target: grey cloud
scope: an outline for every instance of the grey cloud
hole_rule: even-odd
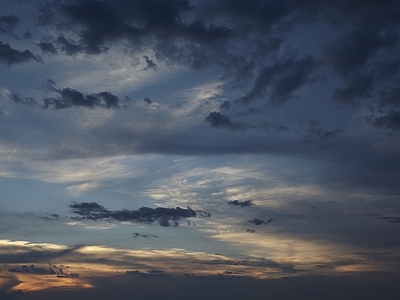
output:
[[[42,100],[44,103],[41,107],[45,109],[64,109],[72,107],[84,107],[93,109],[98,108],[102,108],[106,109],[117,108],[121,107],[118,97],[110,92],[105,91],[103,92],[88,94],[84,94],[81,92],[74,89],[68,87],[60,89],[55,86],[55,82],[51,80],[46,80],[44,85],[48,90],[49,92],[53,92],[57,94],[57,96],[48,97]],[[33,103],[37,103],[34,99],[28,100],[29,99],[24,99],[20,96],[16,95],[17,96],[13,96],[15,102],[25,104]]]
[[[100,220],[112,220],[121,222],[125,221],[141,223],[151,223],[158,222],[160,226],[166,227],[173,226],[178,226],[181,219],[193,217],[197,216],[196,212],[189,207],[186,209],[178,207],[174,208],[166,208],[160,207],[156,208],[142,207],[137,210],[109,210],[94,202],[89,203],[85,202],[72,204],[70,206],[73,213],[80,215],[77,219]]]
[[[398,39],[398,35],[387,34],[382,36],[379,32],[375,32],[372,28],[365,27],[361,29],[358,28],[347,35],[343,36],[336,41],[334,46],[328,47],[325,51],[325,57],[327,61],[337,73],[339,76],[346,76],[355,71],[362,69],[370,58],[375,55],[380,48],[389,47],[393,47],[396,43]]]
[[[133,270],[135,271],[126,271],[125,274],[131,276],[137,276],[142,278],[159,277],[169,277],[171,276],[165,273],[161,270],[149,270],[146,272],[141,272],[137,270]]]
[[[314,119],[310,119],[306,125],[309,127],[309,131],[310,133],[305,136],[304,141],[309,142],[313,140],[319,140],[330,139],[338,137],[342,132],[342,129],[326,130],[320,127],[320,120]]]
[[[143,56],[143,58],[145,59],[146,67],[142,70],[154,69],[152,70],[157,70],[157,64],[152,60],[148,58],[150,57],[146,56]]]
[[[0,41],[0,62],[2,62],[9,66],[20,63],[26,62],[30,60],[31,60],[35,61],[39,63],[43,63],[42,59],[38,56],[34,55],[31,51],[27,50],[22,51],[15,49],[13,49],[10,45],[10,44]]]
[[[46,269],[42,267],[40,268],[36,267],[33,265],[28,266],[26,265],[22,265],[24,266],[13,268],[11,268],[7,271],[15,273],[25,273],[36,274],[49,275],[53,275],[57,273],[51,268]]]
[[[400,223],[400,217],[386,216],[381,217],[377,218],[380,219],[386,220],[390,223]]]
[[[53,55],[58,53],[58,52],[54,45],[50,42],[47,42],[41,41],[37,44],[40,49],[41,49],[43,54],[51,54]]]
[[[142,101],[148,105],[152,104],[153,101],[150,99],[146,97],[147,98],[142,99],[144,100]]]
[[[391,60],[393,61],[386,62],[382,62],[377,64],[377,70],[376,70],[378,74],[378,79],[382,79],[393,78],[396,74],[400,68],[400,60]]]
[[[375,78],[365,75],[359,75],[355,73],[367,74],[370,60],[382,49],[391,49],[397,46],[399,36],[396,29],[400,18],[400,8],[396,1],[388,0],[384,4],[373,1],[346,1],[342,0],[313,2],[309,1],[287,1],[263,0],[171,1],[153,0],[149,1],[97,0],[68,0],[61,2],[50,3],[41,6],[39,17],[43,26],[52,26],[64,34],[55,37],[51,44],[59,46],[60,50],[71,56],[80,53],[96,55],[108,50],[113,44],[123,41],[132,53],[142,53],[143,48],[152,49],[154,53],[154,59],[144,56],[146,65],[143,70],[156,69],[158,62],[164,60],[169,64],[178,64],[198,70],[216,66],[225,72],[224,76],[248,93],[232,103],[247,104],[252,101],[265,98],[271,104],[283,104],[294,96],[294,92],[306,84],[313,82],[312,72],[324,64],[328,64],[332,70],[344,80],[344,87],[335,90],[332,99],[356,107],[361,98],[370,97],[375,81],[398,69],[385,67],[383,62],[379,62]],[[295,51],[280,51],[285,44],[286,35],[295,25],[302,23],[327,25],[336,33],[341,33],[334,44],[322,45],[322,52],[317,54],[321,49],[315,49],[311,55],[298,59]],[[211,121],[211,126],[233,128],[228,119],[220,119],[221,123]],[[46,53],[55,53],[49,44],[40,44],[42,51]],[[247,87],[255,76],[253,87]],[[221,105],[221,112],[229,108]],[[273,32],[279,32],[279,37],[274,36]]]
[[[333,96],[333,100],[338,102],[347,104],[351,106],[355,107],[359,106],[359,98],[367,98],[371,97],[371,93],[373,86],[374,81],[372,77],[367,75],[361,74],[354,74],[347,79],[346,82],[348,85],[344,88],[339,88],[334,91]]]
[[[253,223],[253,224],[258,226],[259,225],[266,225],[274,221],[276,221],[276,219],[275,218],[271,218],[266,221],[258,218],[254,218],[253,220],[248,220],[249,223]]]
[[[268,88],[270,88],[269,98],[269,102],[273,104],[281,104],[293,97],[292,93],[306,83],[312,81],[309,77],[310,74],[318,65],[315,59],[311,55],[296,61],[292,59],[276,62],[270,66],[262,69],[259,73],[251,90],[244,96],[234,101],[237,103],[248,103],[263,97],[267,97],[266,93]]]
[[[225,115],[219,112],[214,111],[209,114],[205,119],[205,120],[211,127],[218,128],[222,128],[230,130],[235,130],[244,129],[244,125],[243,125],[239,123],[233,123],[228,116]]]
[[[13,93],[12,95],[11,93],[11,99],[17,104],[21,104],[30,106],[35,107],[39,107],[40,105],[36,100],[30,97],[24,98],[17,94]]]
[[[289,15],[293,10],[289,2],[285,1],[261,1],[253,0],[249,1],[237,0],[235,1],[224,0],[220,1],[216,1],[211,3],[209,10],[211,15],[222,17],[228,17],[232,20],[234,20],[246,29],[249,25],[253,28],[255,27],[262,31],[266,31],[270,29],[272,25],[280,20],[285,16]]]
[[[76,25],[81,27],[82,30],[80,36],[84,47],[80,50],[90,54],[97,54],[107,50],[107,43],[120,39],[126,39],[133,42],[137,45],[149,38],[154,37],[165,40],[178,38],[185,39],[201,43],[208,43],[211,41],[219,41],[228,34],[227,29],[213,24],[207,26],[199,19],[193,22],[183,23],[182,14],[193,9],[188,0],[178,1],[161,1],[157,0],[145,1],[105,1],[91,0],[89,1],[66,1],[59,6],[61,12]]]
[[[149,234],[134,233],[133,236],[135,238],[141,237],[148,238],[155,237],[153,238],[158,238],[158,236],[157,235]]]
[[[8,15],[10,16],[0,16],[0,33],[5,34],[11,35],[15,37],[16,37],[14,33],[12,32],[15,27],[19,24],[19,18],[13,15]]]
[[[391,109],[387,111],[382,115],[377,116],[374,114],[369,115],[366,117],[366,121],[372,126],[378,128],[388,129],[396,131],[400,130],[400,111],[394,110],[395,109]]]
[[[400,104],[400,88],[395,87],[385,90],[381,91],[379,95],[379,102],[381,107],[386,106],[399,106]]]
[[[228,205],[244,207],[249,207],[253,205],[254,205],[251,201],[251,200],[242,201],[236,200],[232,200],[227,203]]]
[[[59,46],[60,45],[61,50],[65,52],[68,55],[73,56],[83,51],[84,47],[80,44],[70,39],[66,38],[62,35],[61,35],[57,38],[56,42]]]

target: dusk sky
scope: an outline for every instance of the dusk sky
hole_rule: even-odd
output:
[[[400,299],[400,257],[400,0],[387,0],[0,0],[0,299],[310,299]]]

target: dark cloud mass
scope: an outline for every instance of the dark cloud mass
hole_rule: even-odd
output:
[[[181,219],[193,217],[197,216],[196,212],[189,207],[186,209],[178,207],[174,208],[166,208],[160,207],[156,208],[142,207],[137,210],[114,210],[116,211],[109,210],[94,202],[89,203],[85,202],[72,204],[70,206],[73,213],[80,215],[77,219],[100,220],[112,220],[122,222],[151,223],[158,222],[160,226],[166,227],[173,226],[178,226]]]
[[[46,269],[42,267],[35,267],[34,265],[26,266],[28,265],[24,265],[21,267],[11,268],[8,270],[9,272],[18,273],[40,274],[45,275],[53,275],[57,273],[51,268]]]
[[[211,127],[218,128],[222,128],[230,130],[237,130],[242,129],[245,127],[243,125],[239,123],[235,123],[231,122],[230,118],[227,116],[219,112],[214,111],[209,114],[205,119],[205,120]]]
[[[16,37],[13,33],[14,28],[19,24],[19,19],[14,15],[10,15],[8,16],[0,16],[0,33],[3,34],[7,34]]]
[[[269,224],[274,221],[276,221],[276,219],[275,218],[271,218],[266,221],[258,218],[254,218],[253,220],[248,220],[249,223],[253,223],[253,224],[258,226],[261,225],[265,225]]]
[[[56,98],[46,98],[44,101],[44,107],[47,109],[51,107],[55,109],[63,109],[75,106],[78,107],[78,106],[90,108],[105,108],[109,109],[118,107],[119,103],[118,97],[114,95],[109,92],[104,92],[96,93],[85,95],[78,91],[70,88],[63,88],[59,93],[60,97]]]
[[[23,104],[44,109],[53,109],[57,110],[61,109],[65,109],[73,107],[84,107],[92,109],[98,108],[109,109],[122,108],[118,97],[110,92],[105,91],[103,92],[88,94],[84,94],[77,90],[68,87],[60,89],[55,86],[55,82],[49,79],[45,81],[44,86],[48,91],[56,94],[57,96],[47,97],[42,100],[43,104],[30,97],[23,97],[17,94],[12,94],[11,99],[17,104]]]
[[[35,62],[43,63],[42,59],[38,56],[34,55],[31,51],[27,50],[22,51],[15,49],[13,49],[10,45],[10,44],[0,41],[0,62],[2,62],[9,66],[20,63],[26,62],[30,60],[37,61]]]
[[[38,44],[38,46],[42,51],[43,54],[53,54],[53,55],[58,53],[57,49],[55,47],[52,43],[48,42],[40,41]]]
[[[228,205],[244,207],[249,207],[253,205],[254,205],[251,201],[251,200],[242,201],[236,200],[232,200],[227,203]]]
[[[366,117],[367,122],[374,127],[379,128],[390,129],[388,130],[399,131],[400,129],[400,111],[394,110],[395,109],[391,109],[381,114],[383,115],[378,115],[372,114]]]

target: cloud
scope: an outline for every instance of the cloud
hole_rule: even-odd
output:
[[[378,116],[375,114],[371,114],[366,117],[366,121],[372,126],[378,128],[387,129],[395,131],[399,131],[400,129],[400,111],[392,109],[389,109],[382,114]]]
[[[26,62],[30,60],[31,60],[35,61],[39,63],[43,63],[42,59],[38,56],[35,56],[31,51],[27,50],[22,51],[15,49],[13,49],[10,45],[10,44],[0,41],[0,62],[2,62],[9,66],[20,63]]]
[[[69,247],[43,243],[30,243],[26,241],[18,241],[0,240],[1,249],[0,254],[1,259],[2,263],[13,263],[26,262],[41,261],[41,262],[63,257],[64,256],[70,254],[80,248],[80,246]]]
[[[347,86],[344,88],[340,88],[336,89],[333,93],[333,100],[342,103],[355,107],[359,107],[359,98],[368,98],[372,97],[371,92],[373,89],[374,80],[371,76],[357,73],[351,76],[346,80]]]
[[[159,277],[169,277],[171,276],[165,273],[161,270],[149,270],[145,273],[146,272],[141,272],[137,270],[133,270],[135,271],[126,271],[125,274],[131,276],[137,276],[142,278]]]
[[[114,1],[105,1],[91,0],[89,1],[66,1],[58,7],[60,13],[75,25],[74,29],[80,28],[79,34],[81,43],[79,51],[89,54],[98,54],[108,50],[108,44],[123,39],[127,40],[138,46],[150,41],[154,37],[165,41],[169,40],[173,42],[175,38],[180,38],[183,42],[191,41],[199,43],[210,43],[210,41],[220,41],[230,33],[226,28],[212,24],[206,27],[200,19],[193,22],[183,23],[182,13],[189,12],[193,8],[187,0],[181,1],[162,1],[154,0],[145,2],[136,0],[128,2],[120,0]],[[160,49],[164,48],[160,44]],[[53,17],[53,22],[56,22]]]
[[[293,97],[293,92],[298,89],[304,84],[312,81],[309,76],[313,70],[317,68],[318,65],[314,57],[308,56],[299,60],[287,59],[282,61],[278,61],[267,67],[265,67],[258,73],[253,87],[246,95],[236,100],[235,103],[240,103],[245,104],[262,98],[267,97],[271,104],[282,104]],[[269,89],[269,93],[266,95],[268,89]]]
[[[35,267],[34,265],[26,266],[28,265],[24,265],[21,267],[11,268],[8,270],[9,272],[18,273],[40,274],[43,275],[53,275],[57,273],[51,268],[46,269],[42,267]]]
[[[254,218],[253,220],[248,220],[249,223],[253,223],[253,224],[258,226],[259,225],[264,225],[262,224],[266,225],[272,222],[272,221],[276,221],[276,219],[275,218],[271,218],[266,221],[258,218]]]
[[[119,107],[119,101],[118,97],[109,92],[105,92],[95,93],[85,95],[81,92],[67,87],[62,89],[58,91],[59,97],[55,98],[49,97],[44,99],[44,108],[48,109],[50,108],[59,109],[63,109],[73,107],[85,107],[93,109],[94,108],[107,108],[105,109],[115,108]]]
[[[209,115],[205,118],[205,122],[209,123],[211,127],[216,128],[221,128],[236,131],[234,130],[244,129],[244,125],[243,125],[239,123],[235,123],[231,122],[230,118],[227,116],[219,112],[213,112],[209,113]]]
[[[157,70],[157,64],[152,60],[148,58],[150,57],[146,56],[143,56],[143,57],[145,60],[146,66],[142,69],[143,71],[151,69],[156,70]]]
[[[244,207],[249,207],[253,205],[254,205],[251,201],[251,200],[240,201],[238,200],[232,200],[227,203],[229,205]]]
[[[334,45],[325,49],[325,57],[327,61],[332,67],[337,74],[344,77],[355,71],[361,70],[365,65],[370,57],[375,55],[380,48],[388,47],[392,47],[396,44],[398,37],[390,33],[382,35],[378,32],[369,26],[362,28],[357,28],[353,31],[335,41]]]
[[[160,226],[166,227],[173,226],[178,226],[181,219],[193,217],[197,216],[196,212],[190,208],[184,209],[179,207],[173,208],[166,208],[160,207],[156,208],[142,207],[137,210],[119,210],[111,211],[94,202],[89,203],[85,202],[72,204],[70,206],[73,213],[80,215],[77,219],[102,220],[111,220],[123,222],[151,223],[158,222]]]
[[[41,49],[43,54],[49,54],[53,55],[58,53],[58,52],[54,45],[50,42],[40,41],[41,42],[37,43],[38,47]]]
[[[84,107],[92,109],[98,108],[109,109],[122,108],[118,97],[110,92],[106,91],[97,93],[85,94],[77,90],[68,87],[59,89],[54,81],[47,79],[44,84],[49,93],[55,94],[55,96],[48,96],[43,99],[43,104],[39,104],[39,102],[30,97],[23,97],[14,93],[11,95],[11,99],[17,104],[23,104],[45,109],[52,109],[56,110],[65,109],[73,107]]]
[[[143,102],[147,105],[149,105],[153,103],[154,102],[150,99],[146,97],[143,99]]]
[[[381,107],[388,106],[400,106],[400,88],[394,87],[395,88],[391,88],[381,91],[379,95],[379,103]]]
[[[141,237],[148,238],[155,237],[153,238],[158,238],[158,236],[157,235],[149,234],[134,233],[133,236],[135,238]]]
[[[88,183],[77,184],[79,185],[74,185],[67,187],[67,190],[69,194],[75,196],[79,196],[89,191],[99,188],[100,184],[99,182],[86,182]]]
[[[82,51],[83,50],[83,46],[70,39],[66,38],[62,35],[61,35],[57,38],[56,42],[59,46],[60,45],[61,50],[65,52],[67,55],[72,56],[76,55]]]
[[[12,35],[10,36],[16,37],[14,33],[13,34],[13,30],[19,23],[19,18],[14,15],[10,15],[8,16],[0,16],[0,33],[3,34]]]
[[[304,140],[305,142],[309,142],[313,140],[320,140],[318,141],[337,138],[342,133],[342,129],[326,130],[324,129],[319,126],[320,124],[320,120],[312,119],[310,119],[307,124],[310,133],[305,136]]]

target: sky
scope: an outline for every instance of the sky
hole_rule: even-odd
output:
[[[270,296],[279,299],[397,299],[399,293],[400,259],[400,2],[393,0],[212,0],[0,0],[0,299],[167,299],[265,299]]]

